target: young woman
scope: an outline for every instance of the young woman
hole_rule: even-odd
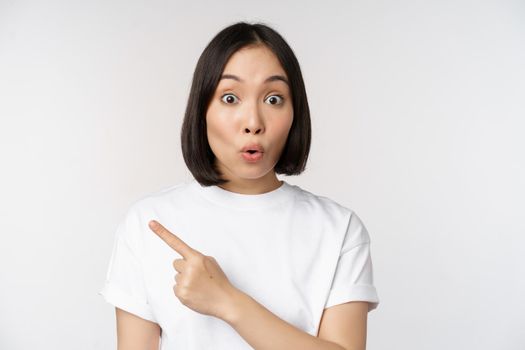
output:
[[[319,196],[277,178],[276,174],[297,175],[304,171],[309,151],[311,134],[309,108],[299,64],[291,48],[277,32],[264,24],[239,22],[220,31],[207,46],[197,63],[181,133],[183,155],[193,179],[145,196],[135,202],[119,225],[102,295],[116,308],[118,349],[159,349],[159,335],[161,349],[287,349],[365,349],[367,313],[377,307],[379,301],[374,284],[368,232],[359,217],[351,210],[326,197]]]

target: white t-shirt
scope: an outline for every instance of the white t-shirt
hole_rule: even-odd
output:
[[[140,198],[131,206],[116,230],[115,240],[104,287],[99,293],[108,303],[158,324],[162,329],[161,350],[182,349],[251,349],[250,345],[226,322],[216,317],[200,314],[181,303],[174,293],[176,271],[172,264],[173,260],[183,258],[147,227],[150,220],[155,219],[193,248],[206,255],[213,256],[234,286],[250,296],[280,318],[313,336],[317,336],[323,309],[350,301],[369,301],[369,312],[377,307],[379,300],[373,281],[373,271],[370,250],[370,237],[360,218],[351,210],[328,198],[315,195],[283,180],[281,187],[266,193],[251,195],[231,192],[216,186],[205,187],[192,179]]]

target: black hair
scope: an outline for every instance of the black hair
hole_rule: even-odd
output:
[[[226,63],[233,54],[244,47],[255,45],[263,45],[267,47],[275,54],[287,75],[290,87],[294,116],[287,140],[280,157],[274,168],[275,174],[297,175],[303,172],[308,158],[311,140],[311,127],[310,114],[304,82],[298,61],[291,48],[279,33],[264,23],[256,23],[238,22],[221,30],[209,43],[202,52],[195,69],[184,118],[181,130],[181,144],[184,161],[196,180],[202,185],[206,186],[222,184],[229,181],[223,178],[215,165],[215,157],[208,143],[206,124],[206,112],[213,97]]]

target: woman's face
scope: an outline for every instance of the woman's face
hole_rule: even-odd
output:
[[[273,169],[278,161],[285,144],[293,119],[293,109],[288,79],[277,58],[271,50],[264,46],[242,48],[232,55],[227,63],[206,114],[207,135],[210,146],[216,158],[216,164],[223,177],[232,182],[224,187],[237,192],[246,192],[250,188],[269,188],[278,182]],[[253,155],[243,151],[243,147],[258,144],[264,149]]]

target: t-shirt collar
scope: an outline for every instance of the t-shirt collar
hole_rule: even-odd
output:
[[[216,185],[208,186],[204,186],[194,179],[190,180],[191,188],[206,198],[216,204],[233,208],[248,210],[253,209],[258,209],[278,204],[291,197],[294,186],[283,180],[281,186],[271,191],[260,194],[243,194],[226,190]]]

